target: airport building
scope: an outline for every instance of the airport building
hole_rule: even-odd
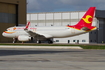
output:
[[[4,31],[9,27],[14,26],[18,26],[20,24],[26,24],[26,0],[0,0],[0,42],[12,42],[12,39],[6,38],[2,36],[2,32]]]
[[[66,26],[65,27],[67,26],[65,25],[73,25],[77,24],[77,23],[82,17],[86,11],[78,11],[74,12],[53,12],[37,13],[28,13],[27,16],[27,22],[29,21],[31,22],[31,26],[34,27],[59,27],[57,28],[62,27]],[[93,24],[91,25],[99,27],[98,28],[98,29],[89,33],[87,33],[80,35],[72,37],[64,38],[55,38],[53,39],[54,43],[79,43],[83,44],[96,43],[104,43],[105,41],[105,32],[104,34],[105,27],[104,29],[105,23],[105,11],[97,10],[96,11],[95,16],[93,22]]]

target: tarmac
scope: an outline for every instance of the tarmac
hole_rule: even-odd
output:
[[[56,49],[48,48],[50,49],[44,48],[8,48],[4,47],[6,48],[0,48],[0,70],[105,70],[105,50],[92,50],[76,49],[61,49],[63,48]],[[13,45],[12,47],[14,47]]]
[[[33,49],[31,48],[36,49],[34,48],[39,49],[83,49],[81,47],[77,46],[16,46],[4,45],[0,45],[0,48],[29,48]]]

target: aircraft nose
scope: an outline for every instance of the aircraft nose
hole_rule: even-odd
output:
[[[2,36],[7,37],[9,36],[4,32],[3,31]]]
[[[3,31],[2,36],[4,36],[5,38],[6,35]]]
[[[6,32],[8,31],[4,31],[2,34],[2,36],[12,38],[16,37],[14,36],[16,35]]]

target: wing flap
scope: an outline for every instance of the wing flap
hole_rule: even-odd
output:
[[[30,31],[27,29],[24,30],[32,37],[35,37],[40,38],[38,37],[45,38],[52,38],[52,36],[48,34],[39,33],[31,31]]]
[[[24,30],[32,37],[40,38],[38,37],[42,38],[46,38],[44,39],[48,38],[52,38],[52,36],[48,34],[39,33],[28,30],[28,28],[30,24],[30,23],[29,21]]]

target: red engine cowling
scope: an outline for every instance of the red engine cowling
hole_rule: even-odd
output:
[[[19,37],[18,35],[18,40],[21,41],[27,41],[31,40],[31,37],[24,35],[20,35]]]

